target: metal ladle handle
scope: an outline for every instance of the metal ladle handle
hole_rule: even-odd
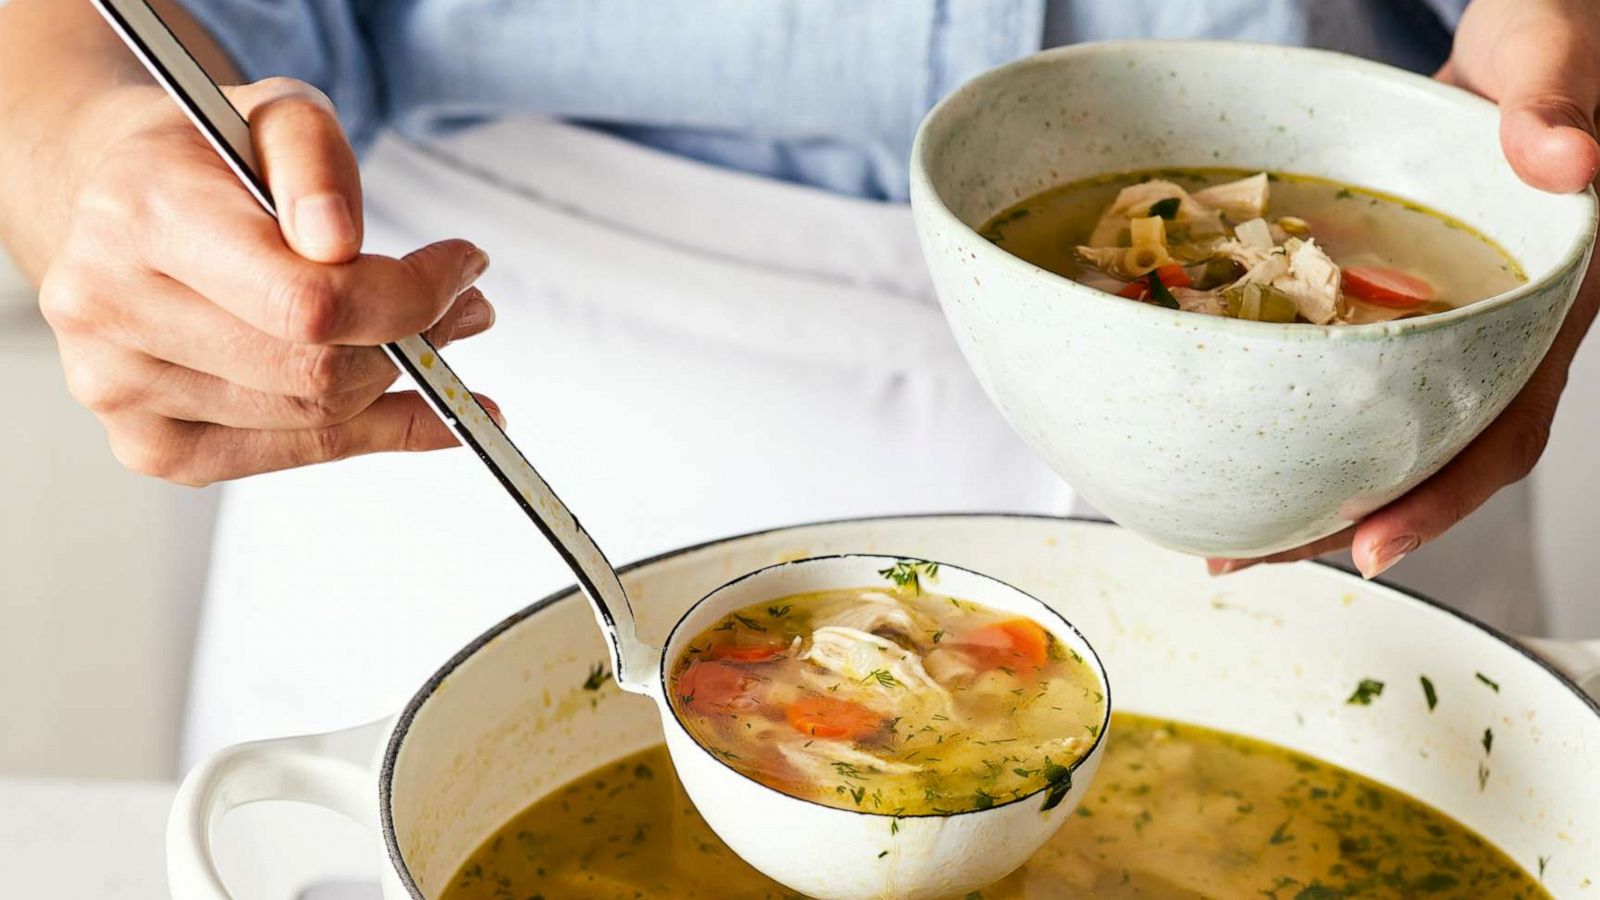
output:
[[[613,567],[584,528],[424,336],[416,335],[383,345],[387,354],[414,382],[431,408],[497,479],[563,558],[591,603],[606,637],[617,684],[627,689],[643,693],[653,684],[655,651],[638,641],[632,607]],[[174,97],[197,128],[269,215],[278,216],[255,155],[248,123],[145,0],[91,0],[151,74]]]

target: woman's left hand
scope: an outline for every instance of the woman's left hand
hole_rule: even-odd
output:
[[[1529,185],[1547,191],[1570,194],[1588,187],[1600,172],[1600,145],[1596,139],[1600,99],[1600,5],[1590,0],[1472,0],[1458,26],[1451,58],[1436,77],[1496,101],[1501,111],[1500,141],[1513,170]],[[1308,545],[1261,559],[1207,561],[1213,575],[1235,571],[1262,562],[1286,562],[1349,548],[1362,575],[1372,579],[1473,512],[1501,488],[1525,478],[1543,453],[1571,362],[1600,305],[1600,260],[1598,256],[1553,344],[1526,386],[1491,425],[1433,477],[1348,529]]]

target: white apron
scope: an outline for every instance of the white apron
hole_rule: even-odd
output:
[[[369,250],[395,254],[453,235],[479,242],[493,262],[481,285],[499,312],[495,329],[445,351],[468,384],[500,401],[513,437],[618,564],[676,547],[751,529],[841,517],[933,511],[1069,512],[1070,493],[1014,436],[971,378],[939,313],[905,207],[858,200],[718,169],[567,125],[519,120],[486,126],[421,146],[386,137],[364,166]],[[382,456],[245,479],[224,492],[194,672],[184,761],[235,741],[345,726],[393,712],[448,655],[500,618],[572,580],[536,530],[465,450]]]

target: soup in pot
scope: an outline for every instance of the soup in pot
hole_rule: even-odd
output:
[[[937,564],[903,561],[884,571],[884,585],[785,597],[736,611],[696,637],[679,656],[668,681],[672,707],[695,740],[739,772],[787,794],[840,808],[890,815],[938,815],[982,809],[1040,794],[1041,809],[1056,806],[1070,787],[1072,770],[1094,745],[1107,718],[1104,686],[1089,663],[1038,622],[935,592]]]
[[[1535,877],[1461,824],[1397,791],[1326,763],[1271,745],[1207,729],[1117,713],[1099,775],[1068,823],[1021,869],[968,900],[1052,900],[1056,898],[1264,898],[1268,900],[1332,900],[1336,898],[1549,898]],[[442,900],[518,900],[674,898],[774,900],[799,896],[761,875],[729,850],[706,825],[676,781],[665,748],[657,746],[598,769],[537,802],[479,846],[441,895]],[[889,852],[892,835],[886,825],[883,851]]]
[[[1281,323],[1365,324],[1440,312],[1508,291],[1527,280],[1517,263],[1501,248],[1460,221],[1389,195],[1306,176],[1221,169],[1178,169],[1102,177],[1050,189],[997,214],[982,229],[984,236],[1009,252],[1050,271],[1127,299],[1203,314]]]

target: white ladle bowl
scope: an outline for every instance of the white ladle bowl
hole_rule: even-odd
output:
[[[1093,648],[1071,624],[1039,600],[1003,582],[972,571],[941,564],[930,590],[1033,619],[1081,657],[1094,673],[1107,703],[1100,727],[1090,752],[1071,766],[1071,788],[1055,803],[1047,804],[1044,790],[989,808],[958,813],[896,816],[884,812],[832,807],[787,795],[745,776],[697,743],[679,718],[666,693],[671,665],[690,643],[731,611],[780,597],[809,592],[883,584],[880,571],[895,564],[896,556],[850,555],[807,559],[764,568],[721,586],[694,605],[673,627],[652,678],[619,683],[620,687],[654,698],[664,725],[667,746],[683,786],[708,824],[729,847],[769,877],[809,896],[824,898],[926,898],[958,896],[997,880],[1019,867],[1060,828],[1082,797],[1099,764],[1109,723],[1110,695],[1105,672]]]

